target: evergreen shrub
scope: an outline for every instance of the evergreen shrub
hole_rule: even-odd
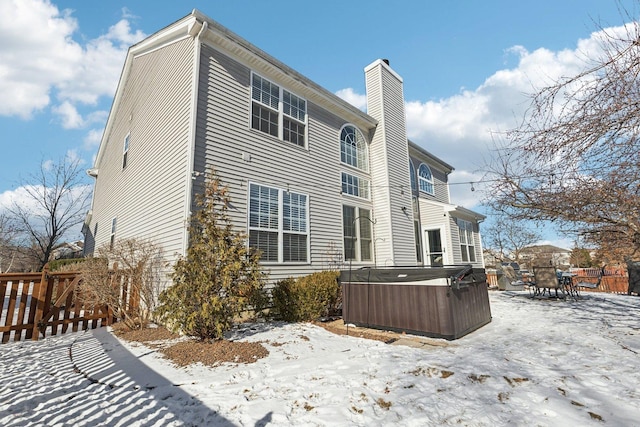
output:
[[[277,319],[289,322],[311,321],[327,315],[335,308],[340,298],[340,287],[338,281],[339,273],[335,271],[323,271],[296,279],[288,278],[277,282],[272,290],[272,297],[274,316]]]
[[[247,247],[245,235],[234,230],[227,212],[230,201],[227,187],[222,185],[218,177],[213,174],[208,174],[204,194],[197,196],[197,210],[193,215],[189,233],[189,245],[186,256],[176,262],[172,276],[174,284],[160,294],[160,305],[157,311],[159,317],[171,330],[195,337],[203,341],[222,339],[241,314],[261,299],[265,276],[259,264],[259,252]]]

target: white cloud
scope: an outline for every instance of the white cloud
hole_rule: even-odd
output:
[[[21,186],[13,190],[8,190],[0,194],[0,210],[6,209],[14,205],[14,203],[21,206],[30,211],[35,212],[39,211],[41,209],[29,194],[28,190],[25,186]],[[32,190],[42,189],[40,187],[31,187]]]
[[[74,79],[69,79],[62,81],[57,85],[60,99],[94,105],[100,96],[112,96],[115,92],[126,53],[129,46],[144,38],[144,33],[138,31],[132,32],[128,21],[123,19],[110,28],[108,33],[88,42],[83,51],[82,61],[77,64],[78,68]]]
[[[90,150],[98,148],[102,138],[103,130],[101,129],[91,129],[87,134],[84,139],[84,147],[86,150]]]
[[[82,118],[70,109],[80,103],[94,105],[100,96],[110,96],[114,93],[128,46],[143,38],[144,34],[139,31],[132,32],[129,21],[123,19],[110,28],[106,34],[87,42],[84,46],[72,39],[78,30],[78,23],[69,10],[60,10],[48,0],[0,1],[0,98],[13,101],[0,103],[0,115],[15,116],[28,119],[35,113],[49,106],[53,98],[60,102],[56,112],[63,117],[62,123],[66,127],[78,126]]]
[[[76,129],[84,127],[84,121],[74,105],[72,105],[69,101],[65,101],[60,105],[52,108],[53,113],[59,116],[61,120],[62,126],[65,129]]]
[[[79,154],[77,150],[73,149],[66,151],[65,160],[64,158],[65,164],[73,164],[77,163],[77,164],[81,165],[85,163],[85,161]]]
[[[449,186],[451,199],[454,204],[468,208],[472,208],[479,204],[483,185],[480,181],[482,180],[482,175],[465,170],[459,170],[455,169],[450,175],[448,180],[452,183],[456,183]]]
[[[366,109],[366,95],[359,94],[355,92],[352,88],[346,88],[340,90],[336,92],[336,95],[354,106],[359,109],[365,111]]]
[[[74,66],[82,55],[82,48],[72,40],[71,35],[77,30],[77,22],[65,11],[61,12],[48,1],[39,0],[1,1],[0,4],[0,84],[0,98],[12,101],[0,103],[0,115],[14,115],[29,119],[33,112],[46,107],[50,101],[50,92],[53,85],[73,77],[74,73]]]
[[[410,139],[453,166],[456,170],[450,175],[450,182],[462,183],[450,187],[452,202],[470,208],[479,205],[481,184],[474,184],[475,191],[471,192],[471,183],[481,180],[483,167],[491,154],[495,141],[500,141],[502,133],[517,126],[522,119],[528,106],[529,94],[564,77],[575,75],[601,54],[599,42],[603,38],[604,31],[592,33],[589,38],[578,40],[576,49],[566,49],[558,52],[543,48],[530,51],[522,46],[512,46],[504,52],[517,58],[515,67],[498,70],[475,89],[461,89],[459,93],[447,98],[426,101],[416,100],[406,100],[407,133]],[[339,96],[362,109],[366,104],[366,97],[348,88],[337,92]],[[608,34],[625,34],[626,27],[604,29]]]

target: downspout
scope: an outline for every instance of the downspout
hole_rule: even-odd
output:
[[[193,63],[192,100],[191,111],[190,126],[187,150],[188,160],[186,171],[186,183],[184,207],[184,223],[182,256],[186,256],[189,243],[189,228],[191,217],[191,213],[193,182],[196,176],[196,170],[194,172],[195,156],[197,111],[198,101],[201,45],[201,37],[208,27],[207,21],[204,21],[200,29],[194,39],[195,49]],[[199,22],[196,19],[194,26]]]

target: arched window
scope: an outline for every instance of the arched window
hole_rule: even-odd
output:
[[[434,190],[433,179],[431,171],[426,164],[422,163],[419,167],[418,172],[419,182],[419,186],[420,190],[429,194],[434,195]]]
[[[341,162],[355,167],[364,171],[368,171],[368,165],[367,146],[363,136],[354,126],[348,125],[342,129],[340,138],[341,146]]]
[[[417,186],[416,177],[416,171],[412,161],[410,159],[410,173],[411,187],[412,191],[416,191],[418,190]]]

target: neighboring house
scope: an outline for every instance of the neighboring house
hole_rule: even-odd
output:
[[[190,14],[130,48],[93,169],[87,172],[96,178],[91,211],[85,221],[85,253],[92,254],[96,248],[129,237],[149,238],[161,245],[170,264],[187,251],[189,222],[196,195],[202,191],[206,171],[215,170],[232,197],[229,212],[234,227],[248,235],[248,245],[262,250],[262,263],[274,280],[342,266],[404,266],[471,263],[483,267],[479,222],[485,217],[450,203],[447,177],[453,168],[407,140],[402,79],[385,60],[377,60],[365,68],[368,113],[364,113],[194,9]]]
[[[50,259],[54,260],[61,259],[66,259],[77,258],[82,257],[83,254],[84,242],[80,241],[74,242],[65,242],[57,246],[52,251]]]
[[[563,269],[570,267],[570,261],[571,251],[551,245],[536,245],[523,248],[520,253],[522,263],[530,269],[536,266],[554,266]]]

